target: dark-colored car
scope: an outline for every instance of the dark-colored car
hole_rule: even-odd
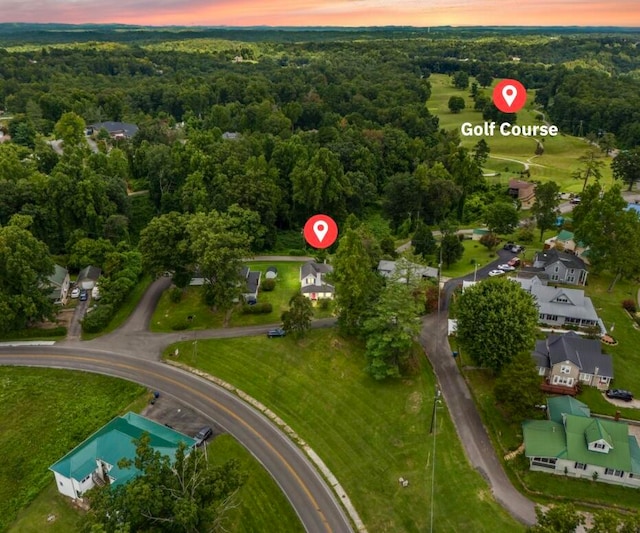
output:
[[[85,289],[81,289],[79,297],[80,302],[81,301],[86,301],[88,298],[88,291]]]
[[[286,334],[285,330],[281,328],[275,328],[277,329],[272,329],[267,332],[267,334],[268,338],[279,337],[284,337]]]
[[[606,392],[607,397],[613,399],[617,399],[629,402],[633,400],[633,394],[628,391],[620,389],[611,389]]]
[[[212,428],[207,426],[208,427],[204,427],[194,436],[195,442],[195,446],[199,446],[203,445],[206,440],[212,435]]]

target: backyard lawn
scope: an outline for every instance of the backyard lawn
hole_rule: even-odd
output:
[[[426,362],[415,377],[378,383],[366,375],[363,348],[358,344],[340,337],[332,330],[312,330],[307,337],[297,342],[293,338],[269,339],[262,337],[199,341],[197,367],[232,383],[272,409],[297,431],[322,458],[345,488],[369,531],[410,532],[429,531],[432,504],[436,531],[523,531],[493,499],[485,481],[468,463],[444,405],[438,407],[436,469],[432,480],[434,436],[429,434],[434,394],[434,377]],[[409,487],[401,487],[397,481],[401,477],[409,480]],[[173,345],[166,353],[171,353],[178,345]],[[191,350],[181,349],[182,353],[189,354]],[[435,499],[430,499],[433,486]],[[186,363],[194,363],[187,355]]]
[[[300,289],[299,270],[303,262],[246,262],[252,270],[261,270],[263,280],[267,267],[274,265],[278,268],[275,290],[269,291],[258,290],[258,303],[272,303],[273,311],[267,314],[242,314],[241,306],[237,306],[232,313],[229,326],[245,326],[280,323],[282,312],[287,310],[289,300]],[[153,315],[150,326],[152,331],[163,332],[172,331],[176,325],[185,326],[185,329],[201,329],[218,328],[223,326],[223,314],[219,312],[214,312],[202,302],[200,287],[189,287],[184,291],[181,301],[177,303],[171,302],[168,290],[164,292]],[[331,305],[328,309],[314,308],[314,315],[318,318],[323,318],[331,315]],[[188,320],[189,315],[192,319]]]

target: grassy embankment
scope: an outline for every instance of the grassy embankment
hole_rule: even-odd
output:
[[[298,343],[293,338],[269,339],[263,336],[198,342],[197,366],[189,355],[182,361],[228,381],[268,406],[300,434],[322,458],[343,485],[370,531],[425,531],[429,529],[432,504],[436,531],[518,531],[519,527],[494,500],[484,480],[468,463],[445,407],[438,407],[435,480],[432,479],[434,436],[429,434],[434,394],[434,376],[426,363],[414,378],[377,383],[365,373],[365,360],[362,346],[338,336],[335,330],[314,330]],[[401,476],[411,482],[405,489],[398,482]],[[191,354],[189,349],[181,348],[182,354]],[[173,353],[175,344],[166,353]],[[433,487],[435,499],[430,498]]]

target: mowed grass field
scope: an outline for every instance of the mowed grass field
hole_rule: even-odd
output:
[[[288,310],[290,298],[300,290],[299,272],[302,262],[247,262],[251,269],[261,271],[263,280],[267,268],[272,265],[278,268],[275,290],[269,291],[258,290],[258,303],[272,303],[273,309],[271,313],[263,314],[243,314],[240,306],[235,307],[228,326],[247,326],[280,323],[282,312]],[[202,300],[202,287],[189,287],[184,291],[181,301],[177,303],[171,302],[168,290],[164,292],[154,312],[150,325],[151,331],[164,332],[172,331],[175,324],[186,324],[188,329],[199,329],[218,328],[223,326],[223,314],[219,312],[213,312]],[[323,318],[331,315],[331,309],[325,310],[315,307],[314,314],[317,318]],[[187,320],[188,315],[193,317],[191,321]]]
[[[0,367],[0,458],[0,531],[4,531],[15,518],[18,511],[31,502],[53,479],[53,475],[47,468],[117,414],[122,412],[144,393],[143,388],[129,382],[87,373],[48,369],[31,369]]]
[[[83,523],[82,513],[71,506],[69,499],[60,495],[48,467],[113,417],[129,410],[138,411],[146,405],[147,397],[143,388],[125,381],[92,374],[59,370],[0,367],[0,399],[4,408],[0,412],[0,452],[2,459],[0,470],[0,530],[15,533],[40,533],[44,529],[51,533],[70,533],[80,531]],[[275,482],[263,467],[234,439],[227,435],[220,435],[208,444],[208,457],[216,463],[222,463],[229,459],[238,459],[243,472],[248,476],[225,520],[225,530],[236,533],[276,531],[299,532],[304,530],[295,512]]]
[[[487,178],[490,183],[498,183],[505,186],[514,173],[523,170],[525,162],[530,164],[531,179],[543,181],[556,181],[564,192],[579,192],[582,188],[582,182],[573,178],[572,173],[580,167],[579,157],[591,147],[585,140],[568,135],[560,134],[554,137],[548,136],[543,141],[545,149],[543,156],[535,157],[536,141],[529,137],[501,136],[496,130],[495,136],[477,137],[461,137],[463,146],[471,148],[483,137],[492,151],[485,169],[486,173],[499,172],[500,176]],[[432,94],[426,105],[430,112],[439,116],[441,127],[448,130],[455,129],[459,131],[462,124],[467,121],[475,125],[484,123],[481,112],[472,110],[474,103],[470,95],[470,89],[462,90],[454,88],[450,77],[443,74],[432,74],[429,79],[432,86]],[[517,125],[543,125],[541,114],[534,109],[535,91],[529,90],[526,106],[518,113]],[[448,99],[454,95],[464,97],[466,106],[464,110],[456,115],[448,110]],[[602,183],[607,187],[613,182],[610,167],[611,157],[603,157],[604,166]],[[491,96],[492,86],[483,90]],[[494,80],[494,84],[500,80]]]
[[[307,337],[297,342],[292,338],[268,339],[263,336],[198,342],[197,367],[230,382],[269,407],[298,432],[321,457],[345,488],[370,532],[421,532],[429,530],[432,506],[435,531],[520,531],[524,530],[494,500],[485,481],[468,463],[444,404],[438,407],[435,479],[431,475],[434,461],[434,436],[428,433],[434,402],[434,376],[425,361],[418,375],[411,378],[378,383],[371,379],[365,371],[366,362],[362,345],[338,336],[334,329],[310,331]],[[409,480],[409,487],[401,487],[397,481],[401,477]],[[182,354],[190,354],[190,350],[181,347]],[[195,364],[188,355],[185,363]],[[173,345],[166,353],[172,353],[177,345]]]

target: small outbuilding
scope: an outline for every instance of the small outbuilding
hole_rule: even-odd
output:
[[[265,277],[267,279],[273,279],[277,278],[278,272],[277,267],[273,266],[269,266],[266,270]]]

